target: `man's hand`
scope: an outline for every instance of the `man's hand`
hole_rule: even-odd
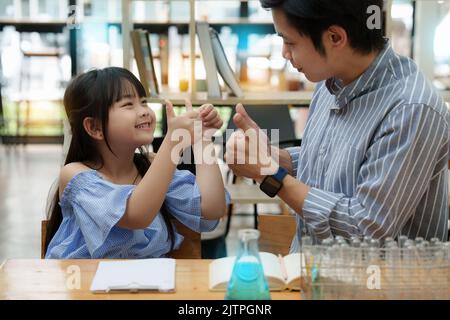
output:
[[[225,158],[228,165],[235,175],[251,178],[260,183],[264,177],[276,173],[278,166],[277,162],[270,156],[270,148],[267,135],[263,132],[255,122],[249,117],[241,103],[236,106],[236,113],[233,120],[236,125],[238,130],[232,134],[227,142]]]
[[[240,103],[236,105],[236,113],[233,118],[233,122],[235,123],[236,127],[244,131],[246,131],[249,129],[253,129],[258,131],[262,129],[256,124],[254,120],[250,118],[250,117],[241,103]]]

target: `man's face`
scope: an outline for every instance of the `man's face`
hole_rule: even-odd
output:
[[[272,9],[272,14],[276,31],[283,39],[283,47],[282,54],[284,58],[290,61],[294,68],[303,73],[309,81],[318,82],[329,78],[333,76],[332,67],[328,62],[328,59],[320,54],[315,48],[311,39],[306,36],[300,35],[296,28],[290,24],[283,10],[279,8]]]

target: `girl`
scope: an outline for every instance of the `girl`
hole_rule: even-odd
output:
[[[46,241],[46,258],[137,258],[160,257],[179,247],[183,239],[171,223],[170,218],[175,218],[196,232],[209,231],[215,228],[219,219],[224,213],[229,197],[224,188],[221,173],[216,163],[196,165],[196,177],[188,171],[180,171],[176,169],[182,150],[197,142],[192,139],[184,139],[181,143],[171,138],[182,130],[193,136],[195,120],[201,121],[203,135],[194,147],[194,155],[198,162],[202,147],[210,147],[212,134],[223,124],[217,112],[211,105],[204,105],[196,112],[188,102],[184,114],[176,116],[171,103],[166,101],[167,125],[168,131],[156,155],[148,156],[142,146],[152,143],[156,122],[154,112],[147,106],[144,87],[134,75],[126,69],[112,67],[99,70],[93,70],[78,76],[71,81],[64,95],[64,104],[72,132],[72,138],[66,160],[59,177],[59,189],[56,193],[49,214],[48,235]]]

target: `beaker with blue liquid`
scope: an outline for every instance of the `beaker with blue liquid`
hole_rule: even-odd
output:
[[[240,240],[240,247],[233,268],[232,274],[227,289],[225,300],[270,300],[271,298],[267,281],[265,277],[259,254],[258,240],[260,235],[260,231],[253,229],[243,229],[238,231],[238,236]]]

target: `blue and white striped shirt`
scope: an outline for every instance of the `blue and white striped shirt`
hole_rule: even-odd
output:
[[[147,228],[139,230],[130,230],[121,228],[116,225],[125,212],[128,199],[136,186],[114,184],[102,178],[96,170],[89,170],[77,174],[69,182],[64,190],[60,203],[63,219],[61,225],[51,241],[46,254],[46,258],[62,259],[95,258],[148,258],[165,256],[170,250],[171,243],[168,239],[168,229],[160,212]],[[212,231],[217,225],[219,220],[205,220],[201,218],[201,195],[194,175],[186,170],[176,170],[165,197],[165,203],[172,216],[191,229],[197,232]],[[174,249],[178,248],[183,240],[183,236],[175,231]],[[226,191],[226,203],[231,199]]]
[[[303,224],[315,241],[339,234],[347,239],[353,236],[371,236],[378,239],[403,235],[413,238],[420,236],[426,239],[435,237],[446,241],[448,232],[447,179],[447,162],[449,151],[449,110],[440,96],[411,59],[395,54],[387,42],[385,47],[371,65],[358,79],[346,86],[338,79],[332,78],[317,85],[310,107],[310,111],[301,147],[289,149],[297,179],[311,187],[303,206],[303,221],[297,214],[297,225]],[[291,250],[297,250],[298,242],[295,238]]]

